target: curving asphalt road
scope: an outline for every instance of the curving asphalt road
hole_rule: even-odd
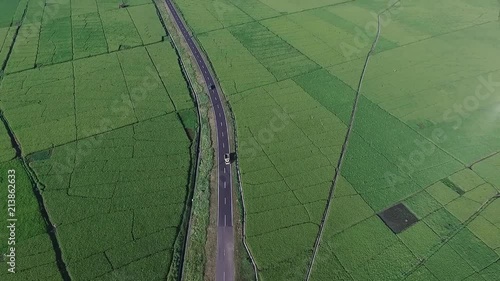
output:
[[[203,76],[208,89],[215,116],[217,135],[218,183],[218,220],[216,274],[216,281],[234,281],[234,239],[233,218],[232,195],[232,179],[230,166],[224,164],[224,154],[230,152],[226,116],[219,95],[219,88],[216,82],[208,68],[204,58],[201,54],[196,44],[192,39],[183,21],[179,15],[171,0],[164,0],[191,51]]]

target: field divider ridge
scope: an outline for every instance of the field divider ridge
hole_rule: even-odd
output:
[[[305,279],[306,281],[310,280],[314,264],[321,242],[325,225],[329,215],[330,207],[334,197],[337,182],[340,175],[345,155],[346,154],[350,138],[354,124],[359,101],[361,94],[361,90],[368,65],[371,57],[374,52],[380,36],[381,30],[381,23],[380,16],[389,10],[397,4],[401,2],[401,0],[397,0],[391,5],[377,14],[377,32],[373,41],[371,47],[366,56],[363,68],[359,80],[350,117],[350,119],[338,162],[335,170],[333,179],[326,205],[314,246],[312,255],[307,269],[307,273]]]
[[[158,8],[155,1],[153,1],[157,15],[160,20],[163,27],[166,32],[170,42],[174,49],[178,58],[178,62],[181,67],[183,76],[187,81],[196,108],[198,123],[198,129],[196,141],[196,161],[196,166],[193,170],[193,189],[191,193],[191,202],[187,202],[189,209],[189,216],[183,248],[181,257],[180,268],[180,273],[177,280],[184,280],[184,257],[188,250],[193,220],[192,222],[193,214],[193,206],[194,195],[198,186],[198,181],[201,158],[201,148],[202,126],[202,120],[198,95],[198,93],[195,89],[193,81],[182,59],[180,49],[177,45],[173,37],[169,33],[169,31],[161,13]]]
[[[198,128],[196,144],[196,168],[193,170],[195,171],[193,176],[194,180],[193,197],[196,191],[198,184],[199,169],[200,165],[201,157],[201,147],[202,125],[202,120],[200,110],[200,105],[198,97],[198,94],[193,86],[193,81],[190,76],[180,56],[180,52],[178,47],[174,40],[169,36],[171,42],[174,46],[176,52],[179,58],[179,63],[181,67],[191,89],[191,91],[195,101],[198,120]],[[189,215],[188,227],[187,229],[183,252],[183,257],[180,274],[179,280],[184,280],[184,255],[187,251],[189,244],[192,226],[193,210],[192,206],[193,202],[189,203],[187,204],[191,204]]]
[[[158,17],[165,31],[170,43],[173,47],[178,58],[178,62],[182,70],[183,77],[186,79],[196,108],[197,116],[198,128],[195,147],[197,148],[195,153],[196,157],[194,171],[192,176],[193,184],[192,182],[193,189],[190,193],[191,195],[188,199],[187,206],[189,206],[189,212],[186,233],[183,243],[184,244],[182,248],[181,259],[179,263],[180,269],[178,280],[184,280],[184,258],[189,246],[189,237],[191,233],[193,213],[193,201],[198,183],[199,170],[201,158],[201,148],[202,126],[202,122],[199,99],[192,80],[181,57],[180,50],[172,37],[169,33],[169,31],[161,13],[158,8],[156,2],[152,1]],[[170,94],[169,97],[171,99]]]

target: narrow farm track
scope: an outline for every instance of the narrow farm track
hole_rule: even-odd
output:
[[[209,90],[209,95],[214,111],[217,139],[217,151],[218,191],[218,221],[216,271],[216,281],[230,281],[234,280],[235,271],[234,264],[234,238],[233,217],[232,194],[232,179],[230,166],[225,165],[224,160],[224,154],[230,152],[227,123],[226,117],[219,93],[220,87],[216,86],[216,81],[208,69],[208,65],[184,24],[171,0],[165,0],[168,9],[173,16],[177,26],[182,34],[203,76],[205,82]]]
[[[389,10],[401,1],[397,0],[393,4],[377,14],[377,32],[370,49],[366,56],[363,68],[359,80],[350,117],[350,119],[338,162],[336,167],[334,176],[325,209],[320,225],[317,237],[314,246],[313,251],[306,275],[305,280],[309,281],[311,277],[312,271],[322,238],[325,225],[329,215],[330,207],[334,197],[338,179],[341,173],[342,167],[354,124],[359,101],[361,94],[361,90],[366,72],[370,59],[374,52],[380,37],[381,29],[381,25],[380,16],[384,13]]]

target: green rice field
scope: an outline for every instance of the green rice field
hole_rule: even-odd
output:
[[[0,127],[0,178],[0,197],[7,198],[7,170],[16,169],[16,214],[17,222],[16,251],[17,259],[16,274],[9,274],[6,261],[0,264],[0,280],[78,280],[177,280],[180,250],[184,239],[186,203],[190,195],[197,121],[195,106],[179,63],[179,59],[157,15],[153,2],[142,0],[126,1],[129,7],[119,8],[120,0],[30,0],[0,1],[0,109],[2,123]],[[0,253],[8,253],[7,228],[0,229]],[[0,203],[1,221],[7,221],[7,206]]]
[[[305,280],[349,121],[362,70],[380,24],[380,34],[366,70],[352,132],[309,280],[479,280],[484,281],[497,280],[500,273],[499,169],[500,165],[500,88],[500,63],[496,48],[500,44],[498,18],[500,7],[497,0],[455,1],[404,0],[400,1],[339,1],[329,0],[295,1],[270,0],[250,1],[229,0],[221,1],[180,0],[176,3],[196,37],[209,57],[235,116],[239,161],[247,211],[247,241],[256,262],[261,280]],[[399,233],[392,232],[378,214],[400,202],[416,217],[416,222]]]

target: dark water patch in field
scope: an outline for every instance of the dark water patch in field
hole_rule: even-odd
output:
[[[419,220],[404,204],[400,203],[393,206],[379,213],[378,215],[387,226],[396,234],[400,233],[414,224]]]
[[[121,51],[119,50],[124,50],[132,48],[132,46],[128,45],[119,45],[118,50]]]
[[[466,194],[465,193],[465,191],[464,191],[454,183],[450,180],[447,178],[443,179],[440,181],[447,186],[460,195]]]
[[[185,128],[186,133],[188,137],[191,142],[193,141],[195,136],[195,131],[194,133],[193,129],[187,128]]]
[[[28,163],[30,163],[36,161],[46,160],[50,158],[52,154],[52,149],[48,149],[46,150],[38,151],[30,154],[26,156],[26,159]]]

